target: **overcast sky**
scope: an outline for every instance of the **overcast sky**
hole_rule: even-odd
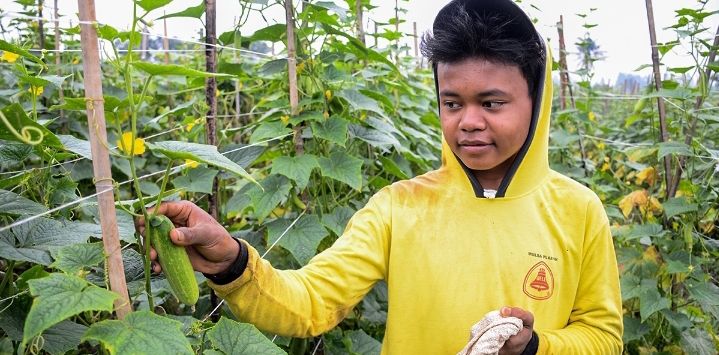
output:
[[[615,81],[618,73],[623,72],[630,73],[638,67],[651,61],[645,0],[545,0],[523,0],[521,6],[533,17],[539,20],[537,26],[545,38],[549,39],[556,54],[558,46],[556,24],[560,15],[564,16],[566,43],[570,52],[576,52],[575,42],[587,31],[581,26],[585,23],[598,24],[588,31],[605,54],[606,60],[596,63],[596,78]],[[430,28],[435,14],[449,0],[410,0],[400,2],[400,7],[407,9],[407,13],[399,16],[407,21],[401,28],[404,32],[412,32],[412,23],[416,21],[420,34]],[[695,8],[698,0],[654,0],[654,11],[659,43],[669,41],[676,37],[673,31],[663,29],[675,23],[675,10],[685,7]],[[132,13],[130,0],[96,0],[97,20],[122,29],[128,29]],[[176,18],[168,20],[169,35],[182,39],[198,40],[198,31],[202,26],[196,19]],[[218,33],[232,29],[240,10],[239,0],[218,0]],[[372,5],[379,6],[367,14],[365,19],[368,29],[372,20],[383,22],[394,16],[394,0],[372,0]],[[201,0],[175,0],[171,4],[149,16],[152,20],[162,15],[162,11],[171,13],[199,4]],[[691,59],[685,56],[686,48],[677,48],[664,59],[669,66],[692,65]],[[76,20],[77,1],[59,0],[60,15],[67,15],[62,21]],[[241,31],[246,35],[268,25],[262,17],[255,14]],[[271,24],[284,22],[284,9],[277,5],[267,10],[265,17]],[[719,15],[713,15],[705,21],[713,34],[719,21]],[[7,10],[18,9],[12,0],[0,0],[0,8]],[[577,56],[569,55],[570,71],[577,68]],[[719,9],[719,0],[708,0],[707,9]],[[162,23],[158,21],[150,32],[162,34]],[[579,13],[588,14],[590,7],[598,8],[585,19],[578,17]],[[347,7],[345,0],[334,0],[339,6]],[[645,69],[638,74],[649,75],[652,69]],[[52,5],[52,0],[44,0],[47,5]],[[60,26],[68,26],[66,21]],[[412,44],[410,37],[407,42]]]

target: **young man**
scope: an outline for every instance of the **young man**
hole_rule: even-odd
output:
[[[587,188],[549,169],[548,142],[552,92],[551,63],[547,48],[526,15],[511,0],[455,0],[441,10],[434,22],[433,35],[424,38],[423,51],[434,65],[443,134],[443,167],[410,180],[399,182],[381,190],[353,217],[336,243],[299,270],[277,271],[246,242],[232,240],[227,232],[203,211],[188,202],[162,204],[160,211],[180,226],[170,234],[174,243],[187,246],[195,269],[207,273],[213,287],[240,319],[256,324],[258,328],[281,335],[305,337],[318,335],[336,326],[380,279],[388,282],[389,307],[383,354],[455,354],[467,343],[470,327],[490,311],[500,309],[503,316],[516,316],[524,321],[524,329],[507,341],[500,353],[607,354],[622,352],[622,315],[617,266],[607,219],[601,201]]]

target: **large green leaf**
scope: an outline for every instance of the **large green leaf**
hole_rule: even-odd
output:
[[[223,354],[230,355],[273,355],[286,354],[283,350],[278,347],[251,324],[241,323],[222,317],[216,325],[207,332],[207,336],[214,348],[220,350]]]
[[[72,274],[78,273],[79,271],[93,267],[99,264],[104,260],[102,243],[89,243],[69,245],[58,250],[53,254],[55,261],[51,266],[67,273]]]
[[[719,287],[713,283],[709,282],[699,282],[692,280],[688,282],[687,281],[686,285],[690,295],[694,300],[698,302],[704,307],[719,306]]]
[[[362,174],[361,169],[363,161],[360,159],[350,155],[343,151],[335,151],[328,157],[320,157],[318,161],[322,175],[345,183],[356,190],[360,190],[362,187]]]
[[[689,212],[694,212],[698,210],[698,205],[696,204],[689,203],[685,197],[680,197],[676,198],[671,198],[665,202],[662,206],[666,217],[670,218],[674,216]]]
[[[264,122],[256,128],[253,132],[250,138],[250,143],[255,143],[272,138],[278,137],[293,132],[290,128],[286,127],[285,124],[280,121]]]
[[[242,167],[218,152],[217,147],[210,145],[201,144],[177,141],[164,141],[151,144],[147,142],[147,146],[152,150],[160,153],[172,159],[184,160],[189,159],[199,162],[208,164],[233,173],[243,177],[255,183],[256,182]]]
[[[657,281],[653,279],[644,279],[641,283],[641,292],[639,297],[640,301],[640,313],[642,322],[646,321],[650,316],[656,312],[669,308],[671,304],[670,300],[661,296],[657,288]]]
[[[162,7],[172,2],[172,0],[135,0],[135,3],[143,9],[148,12]]]
[[[362,330],[354,330],[346,332],[346,336],[348,336],[351,341],[351,353],[355,354],[372,355],[379,355],[381,350],[381,343],[367,334]]]
[[[155,76],[181,76],[197,78],[198,77],[232,77],[231,75],[220,73],[210,73],[189,68],[185,66],[170,64],[158,64],[147,62],[133,62],[132,65],[136,68],[148,74]]]
[[[4,190],[0,190],[0,214],[15,215],[33,215],[42,213],[48,210],[45,206],[30,200],[13,192]]]
[[[327,231],[321,224],[319,218],[315,215],[304,215],[288,230],[293,220],[289,219],[278,219],[267,224],[268,236],[268,243],[272,244],[282,236],[278,244],[291,253],[300,264],[306,265],[316,253],[317,248],[322,240],[328,235]],[[281,235],[286,231],[285,236]]]
[[[10,52],[24,57],[44,67],[46,66],[44,62],[38,57],[32,54],[26,50],[20,47],[0,39],[0,50]]]
[[[308,184],[311,173],[314,168],[318,167],[317,157],[311,154],[306,154],[293,157],[285,156],[281,156],[273,160],[272,165],[272,174],[281,174],[295,181],[300,190],[304,189]]]
[[[628,343],[635,340],[640,339],[652,330],[647,324],[643,323],[638,319],[630,316],[626,314],[623,318],[624,328],[623,339],[624,343]]]
[[[81,342],[81,338],[88,328],[83,325],[69,321],[63,321],[43,331],[43,337],[44,341],[43,345],[43,349],[51,354],[63,354],[77,347]]]
[[[681,333],[681,347],[687,354],[698,355],[717,355],[717,350],[711,336],[704,330],[699,328],[693,328]]]
[[[280,42],[285,37],[286,29],[286,24],[275,24],[258,30],[254,32],[254,34],[250,36],[250,41],[259,41]]]
[[[379,106],[378,102],[371,98],[363,94],[357,90],[351,89],[347,89],[345,90],[337,91],[336,96],[340,97],[348,101],[351,106],[356,110],[365,110],[374,112],[383,115],[385,114],[384,110]]]
[[[157,18],[157,20],[175,17],[187,17],[201,19],[205,11],[205,3],[203,0],[199,5],[195,6],[189,7],[182,11],[170,14],[165,15]]]
[[[292,186],[289,180],[285,177],[281,175],[271,175],[260,182],[262,189],[255,187],[248,192],[248,194],[251,200],[254,212],[256,218],[263,219],[268,216],[271,212],[282,200],[286,199]]]
[[[326,120],[320,121],[313,121],[311,124],[312,131],[314,136],[337,144],[344,147],[347,140],[348,128],[348,121],[342,118],[336,116],[332,116]]]
[[[333,232],[338,236],[342,235],[346,226],[348,222],[354,214],[355,210],[351,208],[346,206],[342,206],[334,209],[331,214],[327,214],[323,215],[322,219],[322,223]]]
[[[57,88],[61,88],[63,81],[72,75],[64,76],[51,75],[31,76],[27,75],[23,75],[19,77],[20,81],[38,87],[43,87],[51,85]]]
[[[50,265],[52,262],[50,255],[47,251],[31,248],[17,247],[11,242],[0,236],[0,258],[8,260],[23,261],[44,265]]]
[[[92,325],[85,334],[84,340],[97,340],[112,354],[194,354],[191,345],[181,330],[183,323],[157,315],[149,311],[138,311],[129,314],[124,320],[106,320]]]
[[[90,310],[111,312],[113,308],[113,303],[118,294],[112,292],[90,284],[78,277],[64,274],[52,274],[46,277],[29,281],[30,292],[35,298],[24,325],[23,340],[23,345],[43,331],[75,314]]]
[[[673,142],[663,142],[658,144],[658,148],[657,155],[658,159],[662,159],[664,157],[668,155],[673,154],[685,155],[685,156],[694,154],[693,153],[690,146],[680,142]]]
[[[22,143],[9,142],[5,142],[0,143],[0,166],[7,167],[19,164],[29,158],[33,152],[33,146]]]
[[[71,135],[58,135],[57,137],[61,142],[65,149],[69,151],[77,154],[87,159],[92,160],[90,141],[79,139]]]
[[[12,128],[12,130],[7,126],[5,122],[0,122],[0,139],[5,140],[23,142],[17,135],[25,137],[25,143],[32,142],[34,145],[40,143],[47,146],[58,148],[62,148],[63,146],[59,139],[53,133],[43,126],[29,118],[20,104],[14,103],[3,108],[2,112]]]
[[[217,170],[200,167],[189,169],[187,175],[176,177],[172,181],[175,188],[182,189],[189,192],[212,193],[212,188],[214,179],[218,172]]]
[[[379,129],[365,127],[355,124],[349,124],[349,132],[352,136],[362,140],[374,147],[401,146],[400,142],[391,133],[378,130]]]

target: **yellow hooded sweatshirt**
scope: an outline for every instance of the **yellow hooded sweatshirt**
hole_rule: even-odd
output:
[[[276,270],[245,242],[250,252],[247,267],[239,278],[226,285],[210,284],[241,320],[255,324],[259,329],[286,336],[303,337],[316,336],[333,328],[354,308],[379,280],[386,280],[388,287],[388,314],[382,354],[456,354],[469,340],[470,328],[488,312],[506,306],[520,307],[534,313],[534,329],[539,338],[538,354],[619,354],[622,349],[622,312],[617,265],[608,221],[602,203],[590,189],[548,168],[548,142],[552,93],[551,58],[547,52],[544,80],[540,83],[529,138],[495,198],[484,198],[481,190],[444,143],[442,168],[409,180],[398,182],[379,191],[349,222],[343,234],[334,245],[316,256],[300,270]]]

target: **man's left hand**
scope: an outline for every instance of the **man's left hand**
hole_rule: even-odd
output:
[[[503,317],[515,317],[521,319],[523,323],[523,329],[518,333],[507,340],[499,352],[500,355],[518,355],[522,353],[532,338],[534,318],[532,313],[523,309],[515,307],[502,307],[499,314]]]

